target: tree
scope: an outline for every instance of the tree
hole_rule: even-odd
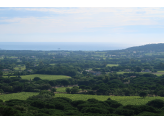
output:
[[[81,85],[80,84],[79,89],[82,89],[83,92],[86,86],[85,85]]]
[[[160,90],[158,93],[159,96],[164,97],[164,90]]]
[[[155,99],[155,100],[150,101],[145,105],[151,106],[156,108],[160,108],[164,107],[164,101],[159,99]]]
[[[3,74],[4,73],[0,71],[0,78]]]
[[[72,89],[71,87],[71,94],[74,94],[78,92],[79,90],[80,89],[76,86],[75,85]]]
[[[1,94],[4,92],[1,88],[0,91]]]
[[[34,77],[33,81],[37,81],[42,79],[39,77]]]
[[[45,90],[41,90],[43,91],[40,91],[39,95],[48,95],[52,96],[56,95],[52,92]]]
[[[52,93],[53,92],[56,92],[56,88],[51,88]]]
[[[66,91],[69,95],[71,91],[71,89],[70,88],[66,88]]]
[[[139,96],[144,98],[148,95],[147,94],[146,92],[140,92]]]
[[[137,72],[141,72],[142,69],[140,67],[136,67],[135,70]]]

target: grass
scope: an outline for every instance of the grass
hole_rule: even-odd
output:
[[[66,97],[72,99],[73,101],[76,100],[83,100],[85,101],[91,98],[94,98],[98,100],[103,101],[107,100],[109,98],[113,99],[111,100],[115,100],[117,101],[123,105],[129,105],[127,104],[136,105],[143,105],[147,103],[149,101],[156,99],[160,99],[164,101],[164,97],[150,97],[142,98],[138,96],[113,96],[97,95],[92,95],[76,94],[61,94],[57,93],[56,95],[55,93],[55,97]]]
[[[115,72],[118,74],[131,73],[129,72]]]
[[[34,74],[30,75],[22,75],[21,78],[24,79],[30,80],[31,78],[31,80],[35,77],[40,77],[41,79],[54,80],[61,79],[65,79],[72,78],[70,76],[60,75],[52,75],[38,74]],[[4,77],[8,77],[9,76],[2,76]],[[15,76],[11,76],[9,77],[14,77]]]
[[[9,56],[11,57],[6,57],[9,58],[19,58],[15,56]]]
[[[39,94],[38,92],[21,92],[19,93],[5,94],[0,95],[0,99],[4,100],[2,101],[7,101],[11,99],[15,99],[26,100],[28,97]]]
[[[152,73],[158,76],[164,75],[164,71],[157,71],[156,73]]]
[[[118,66],[118,64],[107,64],[106,67],[107,67],[110,66],[108,67]]]
[[[51,63],[53,64],[49,64],[51,65],[55,65],[55,63]]]
[[[69,98],[74,101],[75,100],[83,100],[85,101],[91,98],[94,98],[98,100],[103,101],[107,100],[109,98],[113,99],[111,100],[115,100],[117,101],[123,105],[129,105],[127,104],[136,105],[143,105],[147,103],[149,101],[156,99],[160,99],[164,101],[164,97],[158,97],[160,96],[154,97],[150,97],[142,98],[138,96],[114,96],[98,95],[93,95],[77,94],[67,94],[61,93],[57,93],[56,92],[55,97],[65,97]],[[2,101],[7,101],[11,99],[16,99],[25,100],[29,97],[35,95],[39,94],[37,93],[39,92],[20,92],[20,93],[4,94],[0,95],[0,99],[4,100]],[[57,89],[58,92],[64,91],[66,87],[62,87]]]
[[[25,70],[26,68],[25,64],[24,66],[22,66],[19,65],[13,69],[16,70]]]
[[[71,89],[73,87],[61,87],[57,88],[56,92],[66,92],[66,88],[70,88]],[[79,89],[79,91],[82,91],[82,89]]]

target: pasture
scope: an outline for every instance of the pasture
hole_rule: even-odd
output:
[[[21,92],[19,93],[5,94],[0,95],[0,99],[4,100],[2,101],[7,101],[11,99],[16,99],[25,100],[29,97],[34,95],[38,95],[40,93],[36,92]]]
[[[158,76],[164,75],[164,71],[157,71],[156,73],[152,73]]]
[[[25,75],[19,76],[23,79],[27,79],[28,80],[32,79],[31,80],[35,78],[33,77],[38,77],[42,79],[51,80],[64,79],[72,78],[70,76],[60,75],[53,75],[39,74],[32,74],[30,75]],[[7,76],[2,76],[6,78],[9,76]],[[14,76],[10,76],[11,77],[16,77]]]
[[[51,63],[53,64],[48,64],[51,65],[55,65],[55,63]]]
[[[71,89],[73,87],[57,87],[59,88],[55,88],[57,89],[56,92],[66,92],[66,88],[70,88]],[[79,91],[82,91],[82,89],[79,89]]]
[[[20,77],[23,79],[28,79],[29,80],[35,78],[33,77],[38,77],[42,79],[53,80],[62,79],[66,79],[71,78],[71,77],[63,75],[52,75],[38,74],[34,74],[30,75],[24,75]]]
[[[14,70],[25,70],[26,68],[25,64],[24,66],[19,65],[15,67]]]
[[[113,99],[111,100],[115,100],[117,101],[123,105],[129,105],[127,104],[136,105],[143,105],[147,103],[149,101],[156,99],[160,99],[164,101],[164,97],[150,97],[142,98],[138,96],[113,96],[97,95],[93,95],[77,94],[61,94],[57,93],[56,95],[55,93],[55,97],[65,97],[69,98],[74,101],[75,100],[87,100],[91,98],[94,98],[98,100],[103,101],[107,100],[109,98]]]
[[[129,72],[115,72],[118,74],[131,73]]]
[[[77,94],[70,94],[60,93],[56,93],[54,98],[57,97],[65,97],[69,98],[74,101],[75,100],[83,100],[85,101],[89,99],[94,98],[98,100],[103,101],[107,100],[108,98],[112,98],[110,99],[115,100],[124,105],[129,105],[127,104],[136,105],[143,105],[147,103],[149,101],[156,99],[160,99],[164,101],[164,97],[158,97],[160,96],[154,97],[150,97],[142,98],[138,96],[114,96],[98,95],[93,95]],[[0,95],[0,99],[4,100],[2,101],[7,101],[11,99],[16,99],[25,100],[29,97],[35,95],[39,94],[37,93],[39,92],[20,92],[20,93],[4,94]],[[59,90],[58,88],[58,92],[60,91],[64,91],[64,88],[60,88]]]
[[[107,64],[106,67],[107,67],[110,66],[108,67],[118,66],[118,64]]]

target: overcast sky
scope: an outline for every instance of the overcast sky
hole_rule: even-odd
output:
[[[112,7],[67,7],[56,7],[52,8],[48,7],[44,8],[39,7],[35,8],[16,7],[10,8],[0,7],[0,42],[103,42],[123,44],[130,46],[142,45],[152,43],[164,43],[164,8],[159,7],[155,8],[145,7],[147,8],[139,7],[124,7],[120,8]]]

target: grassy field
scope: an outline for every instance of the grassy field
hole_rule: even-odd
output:
[[[98,100],[103,101],[107,100],[108,98],[112,98],[110,99],[115,100],[124,105],[129,105],[127,104],[136,105],[143,105],[147,103],[149,101],[156,99],[160,99],[164,101],[164,97],[158,97],[160,96],[154,97],[150,97],[142,98],[138,96],[113,96],[97,95],[93,95],[77,94],[67,94],[61,93],[57,93],[56,92],[55,97],[65,97],[69,98],[74,101],[75,100],[85,100],[85,101],[91,98],[94,98]],[[19,92],[21,93],[5,94],[0,95],[0,99],[3,99],[1,100],[6,101],[12,99],[16,99],[25,100],[30,96],[36,95],[39,93],[35,92]],[[64,91],[64,88],[61,88],[57,91]]]
[[[55,63],[51,63],[53,64],[49,64],[51,65],[55,65]]]
[[[130,72],[117,72],[115,73],[120,74],[128,73]]]
[[[112,98],[110,99],[115,100],[124,105],[132,104],[133,105],[140,105],[145,104],[149,101],[156,99],[160,99],[164,101],[164,97],[146,97],[145,99],[138,96],[113,96],[97,95],[92,95],[76,94],[61,94],[57,93],[56,95],[55,93],[55,97],[67,97],[73,100],[87,100],[91,98],[94,98],[98,100],[103,101],[107,100],[108,98]]]
[[[118,64],[107,64],[106,67],[107,67],[110,66],[108,67],[118,66]]]
[[[71,87],[60,87],[58,88],[57,88],[56,92],[66,92],[66,88],[73,88]],[[79,89],[79,91],[82,91],[82,89]]]
[[[40,93],[34,92],[22,92],[18,93],[6,94],[4,94],[0,95],[0,99],[4,100],[2,101],[7,101],[11,99],[15,99],[26,100],[28,97],[39,94]]]
[[[10,56],[10,57],[6,56],[8,57],[6,58],[19,58],[15,56]]]
[[[26,79],[30,80],[31,78],[31,80],[35,77],[40,77],[41,79],[54,80],[61,79],[65,79],[72,78],[70,76],[60,75],[52,75],[38,74],[33,74],[31,75],[22,75],[21,77],[22,79]],[[9,77],[7,76],[2,76],[5,77]],[[12,77],[16,77],[14,76],[9,76]]]
[[[158,76],[164,75],[164,71],[157,71],[156,73],[152,73]]]
[[[25,70],[26,68],[25,64],[24,66],[22,66],[19,65],[13,69],[16,70]]]

